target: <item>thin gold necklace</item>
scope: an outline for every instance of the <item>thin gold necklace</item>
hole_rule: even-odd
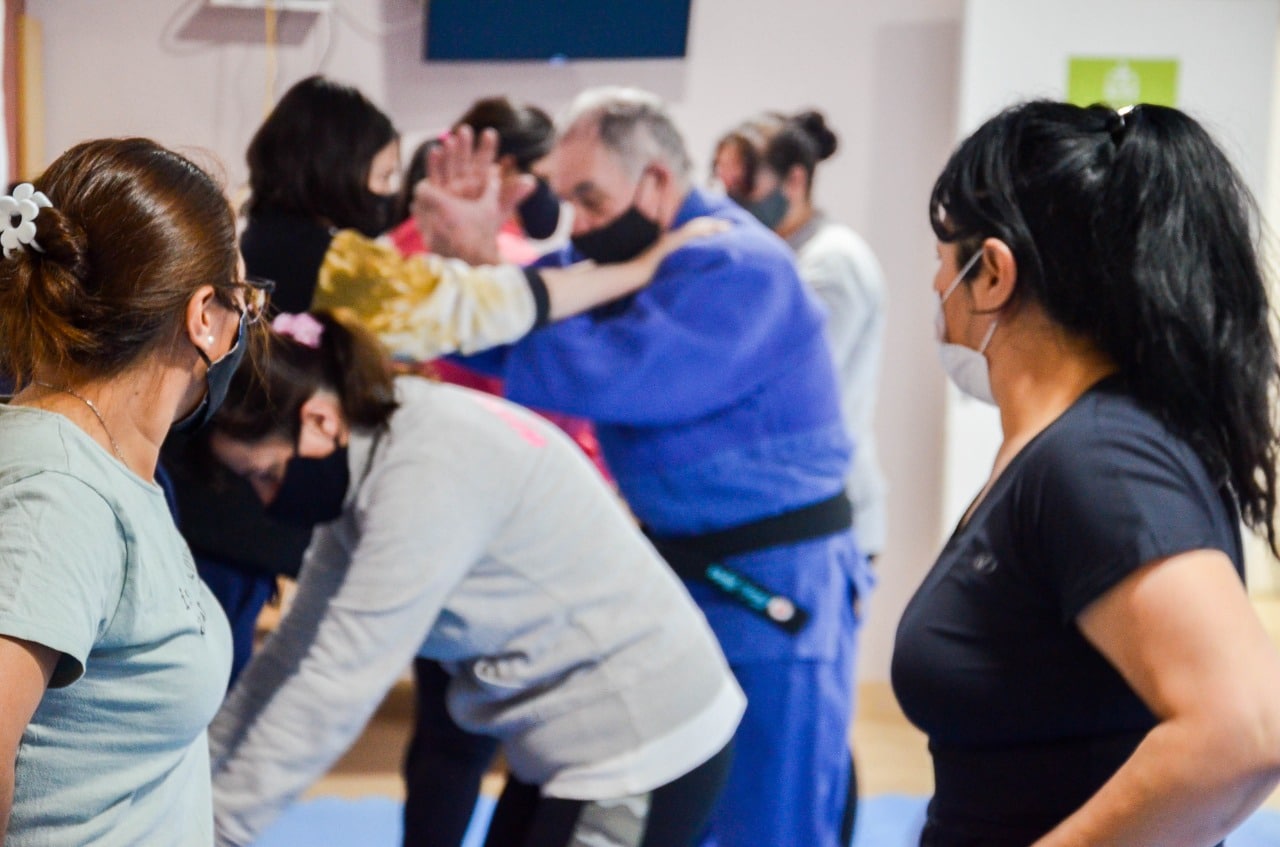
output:
[[[93,402],[70,388],[57,386],[33,378],[32,383],[54,391],[70,395],[85,404],[97,419],[110,442],[116,457],[123,463],[127,465],[119,445],[111,433],[102,414]]]

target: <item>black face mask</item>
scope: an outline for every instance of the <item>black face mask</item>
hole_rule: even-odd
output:
[[[551,237],[557,230],[561,208],[560,201],[545,180],[538,178],[536,187],[533,193],[519,204],[517,211],[523,230],[529,238],[540,240]]]
[[[248,345],[244,342],[245,324],[246,318],[242,312],[236,338],[230,350],[216,361],[211,361],[202,348],[196,346],[196,350],[206,364],[206,391],[202,400],[192,412],[171,426],[172,431],[182,433],[195,431],[206,425],[214,416],[224,401],[232,378],[244,356]]]
[[[307,458],[295,455],[288,460],[282,480],[274,498],[265,511],[268,516],[281,522],[308,528],[335,520],[341,515],[350,479],[346,446],[335,446],[334,451],[324,458]]]
[[[657,222],[647,217],[637,209],[636,200],[645,177],[643,173],[631,203],[627,210],[609,223],[571,238],[572,246],[585,257],[599,264],[608,264],[629,261],[654,244],[662,233]]]
[[[613,221],[596,229],[571,237],[572,244],[583,256],[600,264],[607,264],[624,262],[634,258],[657,241],[661,233],[659,225],[642,214],[633,204],[621,215]]]
[[[353,222],[352,227],[370,239],[376,238],[389,230],[397,222],[393,220],[396,210],[398,198],[395,194],[385,195],[366,190],[359,218]]]

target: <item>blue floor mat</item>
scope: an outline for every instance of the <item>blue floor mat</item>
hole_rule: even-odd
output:
[[[390,799],[374,797],[355,800],[319,798],[295,805],[255,843],[256,847],[399,847],[401,835],[401,803]],[[858,825],[853,847],[914,847],[924,819],[926,798],[897,795],[883,795],[863,799],[859,806]],[[1280,843],[1280,811],[1264,810],[1256,813],[1236,832],[1227,839],[1227,847],[1277,847]],[[481,797],[463,847],[482,847],[484,833],[493,811],[494,800]]]
[[[400,847],[402,833],[402,804],[398,801],[382,797],[369,797],[356,800],[323,797],[295,804],[255,842],[254,847]],[[485,833],[495,805],[495,799],[481,796],[462,847],[482,847]]]

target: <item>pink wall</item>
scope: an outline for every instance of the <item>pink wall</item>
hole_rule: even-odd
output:
[[[501,91],[557,111],[582,87],[612,82],[651,88],[669,100],[703,174],[716,136],[743,117],[763,108],[821,107],[842,137],[842,151],[819,172],[818,199],[832,214],[859,229],[879,254],[890,280],[891,306],[878,426],[891,491],[889,543],[879,565],[882,586],[871,604],[864,646],[864,678],[885,678],[897,615],[935,553],[939,518],[943,396],[932,336],[934,244],[924,216],[928,190],[954,139],[962,0],[695,0],[688,58],[682,61],[588,62],[556,67],[541,64],[427,65],[419,60],[421,4],[418,0],[335,0],[331,14],[283,14],[275,93],[317,70],[359,85],[391,113],[409,141],[448,125],[474,98]],[[43,21],[45,37],[46,137],[50,155],[85,137],[131,133],[151,135],[170,145],[206,147],[223,160],[232,186],[244,182],[243,149],[265,110],[265,60],[260,13],[205,8],[200,0],[27,0],[29,13]]]

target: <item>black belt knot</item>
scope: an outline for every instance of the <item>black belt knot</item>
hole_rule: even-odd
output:
[[[764,586],[724,563],[725,559],[751,552],[812,540],[843,532],[852,526],[852,506],[846,493],[842,491],[835,496],[783,513],[736,526],[701,534],[677,536],[657,536],[645,527],[644,532],[679,577],[688,581],[702,581],[772,624],[793,635],[799,632],[809,620],[809,612],[788,597]]]

